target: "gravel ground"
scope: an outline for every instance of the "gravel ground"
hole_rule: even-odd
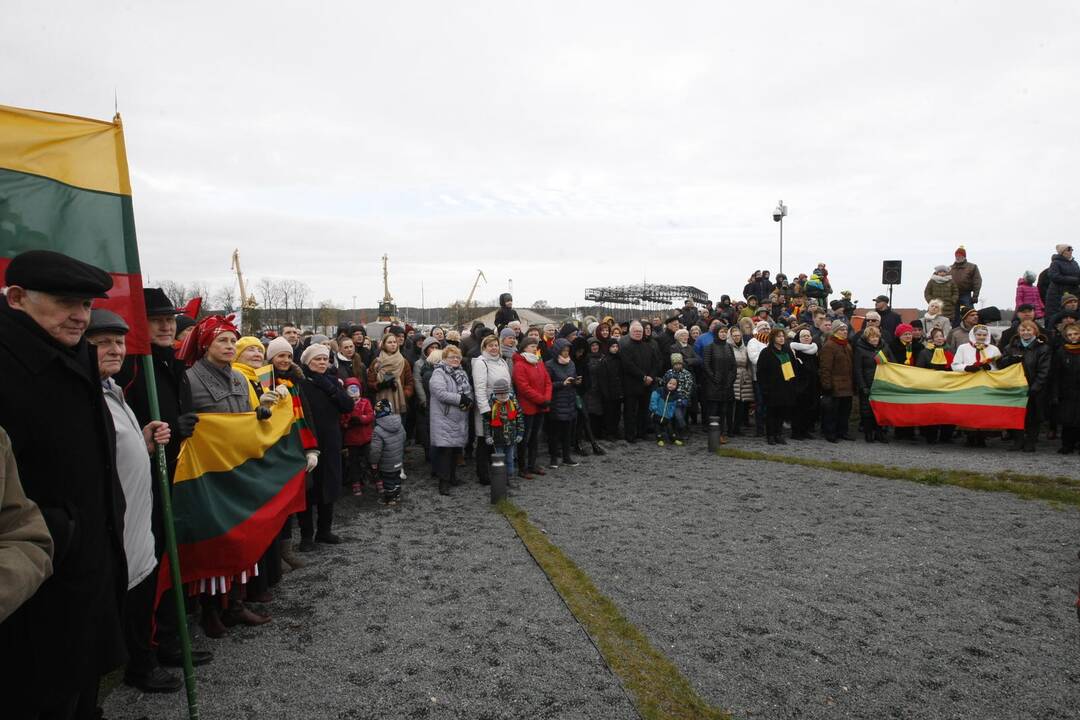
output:
[[[852,423],[851,436],[858,438],[852,442],[829,443],[820,438],[807,441],[794,441],[789,439],[787,446],[768,446],[764,438],[746,437],[733,438],[730,447],[829,460],[838,460],[861,463],[874,463],[902,467],[973,469],[983,472],[1007,471],[1054,476],[1080,477],[1080,455],[1061,456],[1056,451],[1060,446],[1059,441],[1047,441],[1044,433],[1035,453],[1010,452],[1011,443],[992,436],[987,442],[987,448],[967,448],[963,437],[958,437],[950,444],[927,445],[923,439],[898,439],[890,437],[890,444],[866,443],[857,431],[856,423]]]
[[[1080,699],[1080,647],[1074,602],[1079,565],[1080,513],[1012,496],[810,469],[775,463],[717,458],[704,452],[704,438],[698,434],[686,449],[616,443],[606,458],[586,458],[580,468],[560,470],[526,484],[516,501],[675,664],[710,702],[733,711],[737,717],[796,718],[1076,718]],[[1005,451],[870,445],[860,442],[832,446],[816,441],[789,445],[780,451],[897,464],[937,463],[990,470],[1014,462]],[[1016,467],[1043,462],[1044,456],[1027,454],[1016,461]],[[764,443],[740,438],[733,446],[766,450]]]
[[[203,718],[342,718],[637,718],[626,694],[504,519],[490,509],[485,489],[472,482],[472,473],[450,499],[440,497],[417,464],[420,452],[410,448],[404,503],[393,509],[348,497],[339,503],[338,531],[348,542],[303,556],[310,565],[285,576],[268,608],[275,619],[264,627],[235,629],[224,640],[206,640],[197,629],[196,645],[216,652],[215,662],[196,669]],[[183,694],[153,697],[121,685],[107,698],[106,715],[109,719],[187,717]]]

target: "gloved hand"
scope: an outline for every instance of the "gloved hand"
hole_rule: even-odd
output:
[[[289,396],[289,391],[287,386],[283,384],[279,384],[274,390],[280,398],[284,398]]]
[[[265,391],[259,398],[260,405],[270,407],[276,404],[281,398],[276,391]]]
[[[492,436],[487,436],[486,435],[485,440],[486,445],[490,446],[494,446],[494,441]]]
[[[188,438],[193,435],[196,425],[199,421],[199,416],[195,413],[187,413],[179,416],[177,420],[177,432],[181,438]]]
[[[458,397],[460,397],[459,408],[463,410],[468,410],[472,407],[473,401],[466,395],[462,394]]]
[[[992,371],[993,369],[992,367],[988,362],[980,367],[981,370],[988,371]]]
[[[972,372],[977,372],[980,368],[980,366],[976,364],[971,364],[964,367],[964,371],[974,373]]]
[[[308,451],[306,454],[307,466],[306,464],[306,471],[310,473],[318,466],[319,454],[317,451]]]

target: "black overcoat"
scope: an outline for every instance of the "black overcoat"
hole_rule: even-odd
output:
[[[0,299],[0,424],[9,434],[26,495],[39,505],[55,544],[54,573],[26,603],[0,625],[0,695],[5,710],[45,707],[77,692],[92,677],[106,673],[126,659],[119,615],[128,584],[123,544],[124,497],[115,470],[115,440],[112,422],[105,405],[94,352],[90,353],[84,338],[72,351],[56,342],[26,314],[9,307]]]

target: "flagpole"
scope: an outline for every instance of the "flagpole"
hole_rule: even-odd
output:
[[[160,487],[166,543],[170,564],[172,590],[174,594],[177,613],[177,626],[183,661],[184,680],[187,697],[189,720],[198,720],[199,716],[190,637],[187,624],[186,602],[183,591],[181,573],[171,501],[171,487],[168,475],[165,447],[158,443],[155,452],[155,473]],[[142,356],[151,421],[160,421],[160,413],[152,354]]]

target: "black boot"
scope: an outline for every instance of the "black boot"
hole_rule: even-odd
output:
[[[874,434],[871,430],[864,430],[864,438],[865,442],[869,443],[873,443],[875,441]]]
[[[439,491],[440,495],[449,496],[450,494],[450,482],[446,479],[440,478],[439,483]]]
[[[601,456],[606,455],[606,451],[601,447],[597,444],[593,444],[592,449],[593,454],[597,456]]]
[[[889,442],[888,438],[884,430],[880,429],[874,430],[874,437],[877,442],[885,444]]]

